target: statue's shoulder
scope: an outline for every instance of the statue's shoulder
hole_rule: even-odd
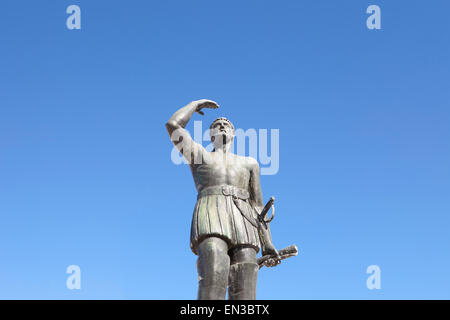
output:
[[[251,169],[255,168],[259,168],[259,164],[257,160],[256,159],[252,157],[242,156],[236,156]]]

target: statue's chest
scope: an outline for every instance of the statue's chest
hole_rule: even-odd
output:
[[[207,163],[202,164],[198,166],[196,171],[201,175],[204,176],[204,175],[216,177],[216,178],[239,179],[248,180],[250,176],[248,170],[245,165],[240,162],[233,159],[224,160],[220,159],[213,159],[216,161],[210,161]]]

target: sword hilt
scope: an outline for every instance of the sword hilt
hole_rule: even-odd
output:
[[[259,221],[263,222],[264,223],[269,223],[273,220],[275,213],[274,202],[275,198],[272,196],[268,202],[266,204],[261,212],[258,216]],[[272,208],[272,215],[267,221],[265,218],[271,208]]]
[[[297,256],[298,252],[298,249],[296,245],[291,245],[278,251],[280,261],[288,258],[293,256]],[[274,257],[270,255],[266,255],[260,258],[259,258],[257,262],[259,266],[259,268],[261,268],[266,265],[268,261]]]

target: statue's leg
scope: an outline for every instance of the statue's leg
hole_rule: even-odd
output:
[[[198,300],[225,300],[228,281],[230,259],[228,255],[228,244],[223,240],[216,237],[209,237],[202,241],[198,246],[198,255],[197,266],[199,278],[198,295]]]
[[[245,247],[243,248],[238,248],[233,250],[231,254],[231,261],[229,281],[229,290],[228,292],[230,300],[256,300],[256,289],[257,277],[259,268],[257,262],[256,252],[253,248]]]

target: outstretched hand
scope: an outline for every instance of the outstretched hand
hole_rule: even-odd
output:
[[[204,99],[200,99],[202,100],[193,101],[192,103],[196,104],[196,112],[202,115],[204,115],[204,111],[200,111],[204,108],[216,109],[220,107],[219,106],[215,101]]]

